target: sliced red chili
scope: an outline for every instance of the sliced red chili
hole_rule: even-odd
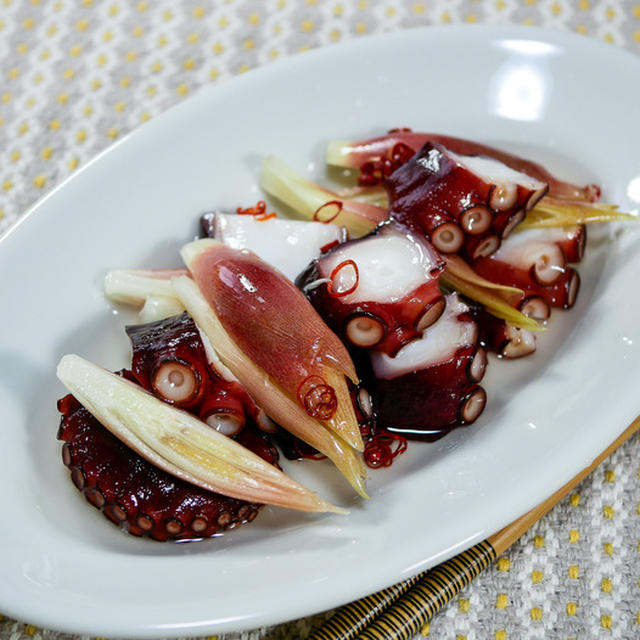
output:
[[[402,436],[383,431],[375,435],[365,446],[363,454],[365,463],[371,468],[389,467],[395,458],[405,452],[407,448],[407,440]]]
[[[359,283],[359,271],[357,265],[353,260],[349,259],[341,262],[334,268],[330,276],[330,280],[327,284],[327,290],[329,294],[335,297],[342,297],[353,293],[356,289]],[[355,275],[355,280],[353,285],[344,291],[340,291],[334,288],[333,283],[335,278],[339,271],[348,266],[350,266],[354,269]]]
[[[313,220],[325,224],[331,223],[340,213],[343,207],[343,202],[339,200],[333,200],[327,202],[322,205],[314,212],[313,216]],[[333,215],[321,220],[320,213],[323,209],[332,206],[336,206],[336,211]]]
[[[304,379],[300,384],[297,391],[298,399],[308,415],[319,420],[328,420],[332,418],[337,408],[337,400],[335,392],[332,386],[328,385],[322,377],[315,375],[311,375]]]
[[[254,217],[258,221],[265,221],[276,218],[277,216],[275,212],[271,212],[269,213],[261,214]]]
[[[256,216],[265,214],[266,210],[266,201],[258,201],[255,206],[246,208],[238,207],[235,212],[239,215],[249,215]]]
[[[339,240],[334,240],[324,245],[320,248],[320,252],[324,254],[339,244],[340,244]]]

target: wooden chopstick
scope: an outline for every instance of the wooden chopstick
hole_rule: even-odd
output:
[[[386,589],[341,607],[331,618],[309,636],[309,640],[409,640],[427,624],[437,612],[503,553],[610,455],[640,429],[639,416],[623,433],[588,466],[542,503],[484,541],[436,567]]]

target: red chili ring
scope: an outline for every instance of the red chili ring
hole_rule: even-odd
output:
[[[353,260],[349,259],[338,264],[333,270],[330,276],[329,282],[327,284],[327,290],[330,295],[336,297],[343,297],[352,293],[355,291],[359,283],[359,271],[357,265]],[[355,273],[355,281],[352,287],[344,291],[336,291],[333,286],[333,281],[336,275],[340,270],[349,265],[353,266]]]
[[[320,206],[316,210],[313,215],[313,220],[325,224],[331,223],[341,212],[343,208],[343,202],[339,200],[333,200],[325,203]],[[322,209],[331,205],[337,206],[337,211],[332,217],[322,220],[319,218],[319,214]]]
[[[365,446],[363,454],[365,463],[371,468],[389,467],[395,458],[405,452],[408,446],[406,438],[397,434],[393,434],[388,432],[380,432],[373,437]],[[395,450],[392,448],[394,443],[397,444]]]
[[[266,201],[258,201],[254,207],[250,207],[246,208],[238,207],[235,212],[239,215],[248,215],[257,216],[265,214],[266,210]]]
[[[337,400],[334,389],[320,376],[316,375],[310,375],[302,381],[298,387],[297,393],[298,399],[307,414],[313,418],[321,420],[330,420],[333,416],[337,408]]]

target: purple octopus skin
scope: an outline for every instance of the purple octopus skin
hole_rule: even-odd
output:
[[[367,140],[348,142],[347,147],[348,153],[343,159],[345,166],[360,170],[359,183],[363,185],[376,185],[407,161],[427,143],[438,143],[458,154],[471,156],[478,155],[496,159],[515,171],[522,172],[549,185],[549,195],[555,198],[576,201],[596,202],[600,196],[600,188],[592,183],[583,187],[560,180],[539,164],[532,161],[484,144],[465,139],[434,133],[415,132],[407,128],[396,128],[389,131],[386,135]]]
[[[407,437],[430,440],[440,437],[454,428],[473,423],[482,412],[486,403],[486,393],[478,384],[484,375],[487,363],[486,353],[478,341],[478,331],[466,305],[459,300],[455,293],[447,296],[447,307],[443,316],[434,326],[425,332],[421,340],[412,343],[399,352],[394,360],[374,351],[371,356],[373,370],[376,377],[374,403],[378,426]]]
[[[106,430],[72,395],[67,395],[57,403],[62,416],[57,438],[63,441],[62,462],[70,469],[72,481],[88,502],[101,511],[110,521],[136,536],[147,536],[157,541],[176,540],[186,541],[214,536],[239,525],[253,520],[262,506],[231,498],[194,486],[159,469],[141,457]],[[235,439],[274,465],[277,461],[277,453],[263,434],[255,428],[244,428]]]
[[[390,175],[384,182],[389,198],[390,216],[412,229],[422,231],[442,253],[460,253],[469,260],[490,255],[524,218],[525,212],[532,208],[547,191],[547,184],[511,169],[496,160],[480,156],[461,156],[438,144],[427,142],[419,152]]]
[[[235,435],[240,432],[248,418],[258,419],[259,410],[239,383],[225,380],[218,375],[209,364],[204,346],[197,327],[187,313],[146,324],[129,326],[125,329],[131,340],[133,353],[132,362],[132,371],[138,384],[161,399],[180,408],[186,409],[226,435]]]

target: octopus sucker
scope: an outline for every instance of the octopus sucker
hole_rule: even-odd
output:
[[[567,310],[572,308],[577,298],[581,283],[581,279],[579,274],[575,269],[568,267],[563,275],[554,285],[547,287],[545,291],[541,291],[540,295],[544,297],[551,307],[557,307]]]
[[[86,480],[84,472],[81,468],[77,466],[73,466],[71,469],[71,477],[72,481],[76,488],[82,491],[86,485]]]
[[[546,320],[550,317],[551,311],[551,306],[542,296],[536,295],[531,295],[522,299],[518,305],[518,309],[527,316],[539,320]]]
[[[456,253],[462,248],[465,240],[464,232],[456,222],[452,220],[446,221],[446,220],[434,225],[427,225],[432,227],[429,236],[434,246],[440,251],[444,253]]]
[[[478,346],[472,356],[467,365],[467,377],[470,382],[480,382],[484,376],[488,362],[486,350],[482,347]]]
[[[460,404],[459,413],[459,418],[458,418],[460,426],[464,426],[473,423],[483,411],[486,405],[487,396],[486,395],[486,391],[481,387],[477,386],[469,391]]]
[[[204,347],[195,324],[187,314],[183,314],[146,324],[128,326],[126,330],[132,344],[132,372],[138,383],[162,399],[177,406],[186,407],[197,405],[202,399],[211,376]]]
[[[153,518],[146,514],[142,513],[137,516],[135,520],[136,525],[141,531],[148,532],[152,531],[155,525]],[[194,527],[193,528],[195,532],[202,531],[206,528],[206,523],[204,523],[204,526],[198,528]]]
[[[381,342],[385,335],[386,331],[386,326],[383,321],[372,314],[363,312],[354,314],[346,321],[345,330],[346,337],[350,343],[363,347],[371,347]]]
[[[97,487],[85,491],[85,495],[86,499],[95,507],[100,509],[104,507],[106,503],[106,499],[102,491]]]
[[[235,436],[244,428],[246,419],[241,407],[235,411],[227,406],[222,408],[210,405],[201,408],[200,416],[205,423],[220,433],[227,436]]]
[[[465,232],[472,235],[482,234],[490,228],[493,215],[490,208],[484,204],[476,204],[470,206],[462,211],[460,215],[460,223]]]
[[[199,397],[202,386],[202,381],[198,371],[185,362],[178,359],[161,361],[154,370],[151,379],[152,387],[157,394],[167,401],[185,406],[196,401]]]
[[[509,218],[504,226],[502,230],[502,238],[503,240],[509,237],[514,230],[523,222],[526,216],[525,211],[520,211]]]
[[[72,449],[68,443],[64,443],[61,452],[62,461],[65,466],[70,467],[72,466],[72,462],[73,458]],[[60,439],[60,434],[58,434],[58,439]]]
[[[297,400],[310,417],[318,419],[356,449],[361,450],[363,446],[355,417],[348,413],[348,407],[343,407],[343,420],[331,421],[338,406],[338,398],[346,396],[346,378],[357,382],[357,376],[349,355],[343,344],[329,329],[301,292],[272,267],[250,252],[231,249],[214,241],[201,241],[193,248],[185,249],[183,253],[198,287],[211,309],[220,319],[223,328],[242,352],[258,367],[274,380],[291,397]],[[254,340],[256,335],[262,336],[259,341]]]
[[[442,315],[446,307],[446,299],[441,295],[433,301],[425,306],[424,313],[416,320],[415,325],[416,330],[420,332],[424,331],[438,320]]]
[[[467,239],[464,244],[465,254],[472,260],[474,260],[490,256],[496,252],[500,246],[501,242],[500,238],[494,234],[488,233],[481,236],[473,236]]]
[[[495,353],[500,357],[507,359],[520,358],[534,353],[536,349],[536,337],[533,331],[516,327],[507,321],[496,317],[489,313],[479,305],[471,305],[470,312],[477,324],[479,332],[479,342],[489,351]]]
[[[536,350],[536,345],[535,336],[532,332],[506,324],[505,329],[505,338],[499,349],[499,355],[509,359],[513,359],[529,355]]]

